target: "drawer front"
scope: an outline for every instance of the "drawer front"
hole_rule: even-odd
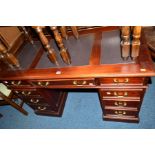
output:
[[[105,110],[104,111],[104,115],[113,115],[121,117],[126,116],[133,116],[137,117],[138,115],[138,111],[134,111],[124,110],[115,110],[107,109]]]
[[[3,82],[6,86],[13,87],[28,86],[31,86],[31,84],[26,81],[14,80],[5,80],[7,81],[3,81]]]
[[[117,85],[141,85],[146,84],[147,78],[134,78],[130,77],[132,78],[124,77],[118,77],[114,78],[100,78],[99,80],[99,84],[102,85],[106,84]]]
[[[131,116],[122,116],[120,117],[116,115],[104,115],[103,118],[104,120],[111,121],[124,122],[138,123],[139,121],[139,117],[133,116],[135,115]]]
[[[14,90],[13,92],[18,96],[23,98],[30,97],[40,97],[40,94],[35,90],[27,90],[23,89],[25,90]]]
[[[45,104],[41,104],[43,105],[29,105],[31,108],[38,112],[46,112],[50,111],[50,112],[58,110],[57,109],[57,107],[53,107],[53,106]]]
[[[32,109],[42,111],[47,111],[45,110],[49,109],[50,106],[48,105],[43,104],[41,105],[36,105],[28,104]]]
[[[144,94],[144,89],[111,89],[103,90],[104,89],[100,90],[100,92],[102,99],[112,97],[118,98],[131,97],[142,97]]]
[[[133,101],[119,100],[102,100],[102,104],[104,108],[112,107],[117,108],[139,108],[141,103],[139,99],[139,101]]]
[[[40,87],[48,87],[52,86],[51,87],[56,85],[57,87],[57,85],[60,86],[67,85],[80,87],[78,86],[93,86],[95,85],[95,81],[92,77],[91,79],[74,79],[73,81],[73,79],[57,80],[52,80],[46,81],[48,80],[35,81],[31,81],[32,83],[33,84]]]
[[[42,106],[49,106],[49,104],[42,98],[27,98],[23,100],[29,105]]]

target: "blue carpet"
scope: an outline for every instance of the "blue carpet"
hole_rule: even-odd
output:
[[[140,113],[140,121],[138,124],[132,123],[125,123],[117,122],[103,121],[102,118],[102,112],[100,107],[100,103],[98,98],[98,94],[94,92],[82,92],[84,93],[75,92],[69,93],[63,115],[61,118],[57,117],[39,116],[34,114],[32,109],[31,109],[26,105],[24,105],[24,108],[28,111],[29,115],[25,116],[21,114],[10,106],[1,106],[0,109],[0,113],[4,115],[3,116],[0,120],[0,128],[22,128],[29,129],[33,128],[38,129],[36,128],[66,129],[86,129],[90,128],[95,129],[95,128],[100,129],[106,128],[123,129],[139,128],[148,129],[155,128],[155,77],[152,78],[152,83],[147,90],[143,102]]]

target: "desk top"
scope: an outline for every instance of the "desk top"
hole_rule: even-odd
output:
[[[14,70],[4,68],[1,64],[0,70],[1,74],[0,76],[0,80],[7,80],[12,79],[10,80],[39,79],[53,79],[76,78],[101,77],[140,77],[155,76],[155,68],[150,56],[149,51],[146,46],[145,42],[144,33],[142,36],[142,42],[140,50],[140,54],[139,58],[135,61],[129,60],[125,61],[121,58],[120,39],[120,32],[118,27],[104,27],[93,31],[87,32],[80,32],[79,40],[77,40],[71,36],[69,38],[66,42],[64,39],[64,43],[70,53],[72,61],[72,65],[67,65],[63,63],[60,57],[58,49],[55,42],[51,38],[50,42],[56,51],[58,58],[59,66],[56,66],[50,62],[42,46],[39,41],[35,41],[35,45],[34,46],[28,43],[24,47],[17,57],[21,64],[21,68]]]

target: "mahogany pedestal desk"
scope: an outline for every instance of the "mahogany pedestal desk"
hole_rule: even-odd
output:
[[[0,77],[0,81],[4,83],[9,88],[13,90],[14,94],[21,99],[33,109],[36,114],[50,116],[62,116],[63,111],[68,92],[76,89],[85,90],[91,89],[97,91],[99,95],[102,111],[103,109],[103,119],[111,121],[132,122],[139,122],[139,113],[145,92],[148,86],[148,82],[150,77],[155,75],[155,70],[147,48],[146,48],[144,36],[143,34],[140,49],[140,54],[137,60],[131,60],[123,61],[121,57],[120,40],[120,31],[118,27],[105,27],[101,28],[97,28],[93,30],[79,32],[79,39],[77,40],[71,35],[67,41],[64,41],[65,45],[70,53],[72,60],[72,64],[68,66],[69,65],[64,64],[60,57],[58,57],[59,67],[56,66],[49,61],[44,50],[39,41],[35,41],[35,48],[33,48],[31,44],[27,43],[18,56],[22,68],[13,70],[4,68],[1,64]],[[57,47],[54,41],[51,38],[50,42],[58,53]]]

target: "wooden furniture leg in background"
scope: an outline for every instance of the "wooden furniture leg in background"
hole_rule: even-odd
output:
[[[43,28],[45,27],[37,26],[33,26],[33,27],[36,31],[37,32],[44,47],[48,53],[48,57],[50,61],[58,66],[59,66],[56,55],[55,51],[50,45],[48,40],[44,34],[42,30],[42,28]]]
[[[19,27],[23,30],[28,41],[34,46],[34,42],[32,38],[29,33],[25,27],[26,26],[24,26]]]
[[[129,58],[130,54],[130,27],[128,26],[122,26],[121,29],[121,41],[122,39],[121,44],[121,52],[123,53],[121,53],[123,60],[127,60]]]
[[[17,67],[20,67],[19,61],[17,59],[12,53],[8,53],[6,48],[5,47],[1,42],[0,45],[0,56],[4,63],[6,63],[6,62],[10,65]]]
[[[69,53],[67,49],[66,49],[62,40],[62,38],[56,26],[52,26],[49,28],[53,31],[55,39],[60,49],[60,54],[63,60],[66,64],[71,64],[71,58]]]
[[[76,39],[80,38],[79,37],[78,31],[76,26],[71,26],[72,31],[74,36],[75,36]]]
[[[132,47],[131,56],[134,61],[139,55],[140,45],[141,28],[141,26],[134,26],[133,29],[133,35],[132,33],[133,38],[132,43]]]
[[[67,31],[67,26],[61,26],[60,29],[63,39],[64,37],[67,41],[68,38]],[[78,39],[79,37],[77,26],[70,26],[70,27],[75,38]]]
[[[66,26],[61,26],[60,29],[63,39],[64,37],[67,41],[68,38]]]

